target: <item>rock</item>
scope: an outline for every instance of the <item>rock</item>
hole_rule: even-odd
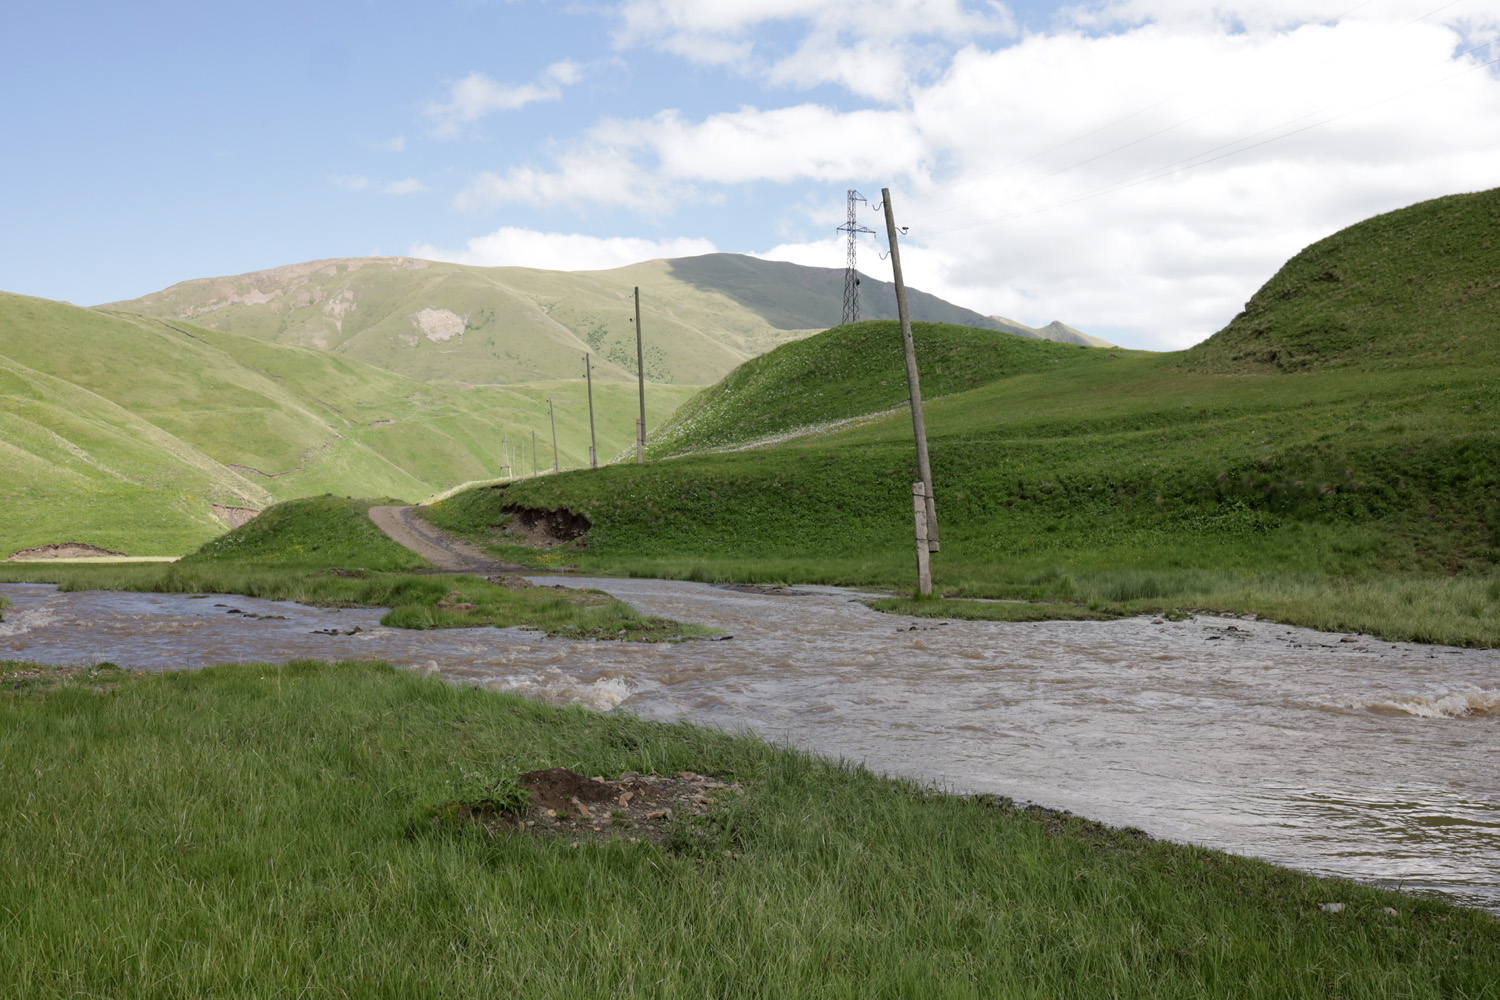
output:
[[[1329,903],[1320,904],[1320,909],[1325,912],[1334,914],[1343,912],[1347,904],[1339,902]]]
[[[1394,918],[1399,916],[1399,912],[1393,908],[1388,906],[1383,908],[1381,912],[1384,916]]]

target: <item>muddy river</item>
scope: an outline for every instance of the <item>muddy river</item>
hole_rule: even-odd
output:
[[[1387,642],[1230,618],[1022,624],[933,621],[880,615],[832,589],[806,588],[794,596],[745,593],[685,582],[567,579],[568,585],[606,588],[644,612],[715,625],[734,635],[729,641],[652,645],[551,640],[519,630],[479,629],[415,632],[380,627],[376,610],[327,610],[246,598],[95,592],[63,594],[43,585],[0,584],[13,606],[0,624],[0,657],[52,663],[109,662],[155,671],[246,659],[375,657],[496,689],[665,720],[688,719],[854,760],[879,771],[932,781],[952,790],[996,793],[1316,872],[1439,894],[1500,913],[1500,653]]]

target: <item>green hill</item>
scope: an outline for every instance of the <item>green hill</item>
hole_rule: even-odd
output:
[[[724,447],[903,406],[909,398],[899,324],[893,321],[867,321],[834,329],[778,348],[744,364],[682,406],[652,440],[649,455],[665,456]],[[1123,352],[1084,350],[1075,346],[1031,340],[970,327],[933,323],[914,323],[913,331],[924,398],[932,399],[1018,375],[1115,361]]]
[[[1495,191],[1420,205],[1352,228],[1300,254],[1257,295],[1271,336],[1294,346],[1291,365],[1244,357],[1248,326],[1243,316],[1198,349],[1177,354],[1120,356],[1074,350],[1080,362],[1020,370],[931,401],[926,412],[943,545],[933,562],[937,585],[960,595],[1073,601],[1108,611],[1205,608],[1257,613],[1325,628],[1374,631],[1392,637],[1500,646],[1500,430],[1492,419],[1500,402],[1499,323],[1482,315],[1500,278],[1490,245]],[[436,522],[482,539],[514,507],[568,507],[588,516],[595,527],[565,559],[589,570],[713,579],[825,582],[909,587],[912,576],[910,484],[916,477],[909,416],[899,411],[772,446],[576,474],[459,495],[429,513]],[[764,414],[786,427],[823,420],[840,391],[839,371],[810,364],[781,370],[782,385],[757,386],[736,420]],[[1332,291],[1320,288],[1311,262],[1330,247],[1346,270]],[[850,353],[836,331],[798,347],[832,357]],[[719,418],[684,439],[710,445],[733,421]]]
[[[1300,371],[1331,367],[1405,371],[1415,366],[1442,368],[1473,364],[1494,365],[1500,357],[1500,189],[1435,199],[1366,220],[1309,246],[1291,260],[1258,291],[1224,330],[1187,352],[1182,365],[1196,370],[1222,372]]]
[[[844,272],[730,254],[712,254],[699,257],[652,261],[607,271],[565,272],[513,267],[486,268],[402,258],[365,258],[316,261],[237,276],[191,280],[137,299],[103,308],[171,319],[186,319],[212,329],[336,353],[415,378],[460,383],[516,383],[577,377],[585,351],[597,356],[597,378],[606,382],[633,379],[636,367],[632,288],[641,287],[647,377],[657,383],[704,385],[716,381],[746,360],[840,322]],[[909,295],[914,319],[1008,330],[1006,324],[913,289]],[[862,285],[862,316],[873,319],[896,317],[893,285],[865,276]]]
[[[137,555],[180,554],[225,529],[224,508],[261,509],[275,500],[324,493],[406,497],[415,500],[463,482],[499,477],[506,471],[501,439],[550,441],[546,396],[556,401],[560,458],[563,466],[587,464],[588,418],[582,378],[514,387],[459,388],[431,385],[318,350],[276,344],[190,324],[87,309],[0,293],[0,505],[0,557],[32,546],[73,541]],[[601,457],[613,457],[634,441],[635,385],[616,382],[594,386]],[[662,385],[648,394],[650,421],[662,420],[692,390]]]

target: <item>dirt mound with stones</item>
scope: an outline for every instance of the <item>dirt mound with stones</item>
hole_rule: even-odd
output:
[[[100,547],[82,543],[66,542],[35,547],[18,551],[10,556],[8,560],[53,559],[99,557],[125,557],[124,553],[107,550]]]
[[[515,782],[525,793],[525,801],[450,802],[431,810],[430,824],[435,829],[452,822],[480,824],[489,834],[524,834],[546,838],[566,838],[573,842],[619,840],[669,845],[676,830],[706,821],[722,805],[745,793],[742,785],[691,772],[663,776],[625,772],[616,780],[582,776],[568,769],[560,767],[520,774]]]
[[[592,523],[587,516],[565,507],[555,508],[535,508],[516,505],[508,505],[502,508],[502,512],[511,516],[509,523],[500,532],[511,540],[535,547],[550,547],[572,541],[585,535],[592,527]]]

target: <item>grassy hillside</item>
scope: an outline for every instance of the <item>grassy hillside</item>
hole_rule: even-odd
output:
[[[210,328],[341,354],[419,379],[469,383],[518,383],[576,377],[583,352],[596,354],[601,381],[629,380],[637,372],[632,289],[641,287],[647,378],[661,384],[702,385],[717,381],[746,359],[840,322],[843,272],[729,254],[712,254],[699,257],[652,261],[607,271],[563,272],[514,267],[486,268],[401,258],[367,258],[317,261],[231,277],[192,280],[110,308],[159,317],[186,319]],[[1000,329],[996,321],[913,289],[910,294],[914,319]],[[862,289],[862,315],[869,318],[895,318],[893,286],[865,276]]]
[[[284,502],[267,509],[247,523],[211,541],[178,561],[178,566],[252,564],[256,565],[391,571],[430,568],[427,561],[386,536],[367,515],[370,507],[379,501],[322,496]]]
[[[1311,625],[1435,641],[1500,645],[1500,434],[1492,417],[1500,401],[1500,332],[1466,305],[1429,312],[1425,296],[1388,302],[1379,327],[1405,337],[1412,364],[1381,347],[1355,353],[1337,336],[1323,346],[1322,361],[1288,372],[1262,364],[1246,375],[1202,370],[1210,359],[1234,355],[1242,319],[1193,353],[1044,366],[932,401],[926,410],[944,548],[933,560],[936,584],[958,595],[1069,600],[1107,610],[1205,608],[1255,612]],[[437,522],[482,538],[508,506],[569,507],[587,514],[596,527],[567,558],[586,569],[718,579],[806,580],[910,587],[910,485],[916,477],[909,416],[901,411],[866,423],[753,451],[688,457],[456,496],[429,515]],[[1489,252],[1481,243],[1472,250],[1438,247],[1425,257],[1398,243],[1383,265],[1403,287],[1408,272],[1449,288],[1478,286],[1473,272],[1446,278],[1445,261]],[[1384,233],[1423,230],[1431,203],[1335,238],[1352,260],[1377,258]],[[784,401],[781,424],[813,423],[825,414],[824,396],[757,391]],[[840,333],[804,342],[806,372],[848,352]],[[1488,218],[1493,192],[1438,204]],[[1356,330],[1362,304],[1331,315]],[[1464,344],[1463,358],[1442,362],[1449,343]],[[1313,357],[1316,340],[1307,340],[1297,357]]]
[[[427,561],[388,538],[367,516],[375,501],[323,496],[281,502],[174,563],[69,565],[44,560],[0,563],[0,581],[52,583],[66,591],[102,589],[183,594],[234,594],[320,606],[388,608],[379,621],[386,626],[413,629],[495,627],[524,627],[564,638],[653,642],[674,641],[718,633],[706,627],[645,615],[599,591],[531,586],[516,577],[502,581],[466,575],[413,574],[430,567]]]
[[[832,329],[811,339],[791,343],[746,363],[681,407],[651,441],[650,455],[665,456],[733,445],[784,432],[886,410],[906,403],[909,397],[900,329],[895,321],[868,321]],[[1062,344],[1033,341],[970,327],[916,322],[912,328],[924,398],[931,399],[1020,374],[1107,363],[1123,356],[1121,352],[1092,351]]]
[[[0,558],[22,548],[73,540],[135,555],[178,555],[225,529],[213,506],[261,509],[276,500],[326,492],[420,498],[464,482],[497,478],[506,472],[502,441],[525,441],[529,456],[534,431],[551,459],[547,396],[555,400],[561,465],[587,463],[588,415],[580,364],[575,380],[516,387],[437,387],[325,352],[262,341],[187,323],[85,309],[28,297],[0,294],[0,504]],[[594,389],[601,458],[619,454],[633,443],[637,402],[634,384],[601,382]],[[692,389],[662,385],[648,394],[648,423],[663,420]]]
[[[1414,367],[1491,369],[1500,363],[1500,188],[1490,191],[1439,198],[1369,219],[1307,247],[1260,289],[1223,331],[1185,353],[1184,368],[1217,372],[1293,372],[1332,367],[1364,371],[1405,371]]]
[[[419,379],[472,383],[518,383],[576,377],[585,351],[597,355],[597,377],[604,382],[632,380],[636,367],[631,287],[643,286],[643,325],[647,335],[647,375],[655,382],[699,385],[711,382],[747,358],[789,337],[721,297],[696,312],[716,313],[728,306],[728,315],[706,325],[694,311],[696,296],[673,296],[682,287],[660,268],[641,267],[627,277],[611,271],[573,274],[522,268],[481,268],[395,257],[309,262],[241,276],[190,281],[111,308],[169,318],[186,318],[213,329],[341,354]]]

